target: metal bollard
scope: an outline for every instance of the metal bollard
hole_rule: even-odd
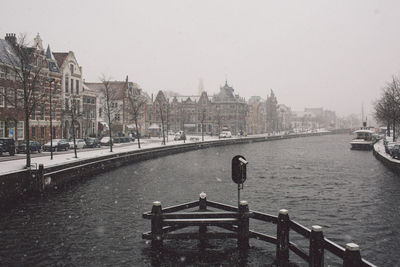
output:
[[[239,219],[238,240],[238,247],[241,249],[248,249],[249,247],[249,234],[250,236],[249,229],[249,211],[248,202],[246,201],[240,201],[239,206]]]
[[[156,200],[153,204],[151,213],[152,213],[151,223],[151,227],[152,239],[151,244],[152,248],[153,248],[157,249],[162,247],[163,240],[162,239],[162,220],[161,216],[162,212],[161,202],[157,201]]]
[[[324,238],[322,230],[322,227],[317,225],[313,225],[310,237],[309,255],[310,259],[309,266],[312,267],[323,267],[324,265]]]
[[[289,262],[289,219],[288,210],[282,208],[279,212],[277,226],[277,238],[276,255],[276,259],[278,266],[288,266]]]
[[[362,265],[360,250],[359,246],[357,244],[353,243],[350,243],[346,244],[346,249],[344,254],[343,263],[343,267],[361,267]]]

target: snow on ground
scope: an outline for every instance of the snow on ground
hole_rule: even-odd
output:
[[[73,149],[68,150],[71,153],[65,153],[61,154],[55,153],[53,155],[53,160],[50,159],[50,153],[48,152],[48,156],[33,157],[31,160],[32,165],[36,167],[42,164],[46,167],[61,165],[87,159],[96,158],[103,156],[138,150],[137,140],[134,142],[129,144],[113,144],[113,152],[109,151],[109,147],[101,147],[103,148],[88,151],[84,149],[78,149],[77,152],[78,158],[75,158]],[[0,162],[0,175],[3,174],[19,171],[24,169],[26,161],[25,157],[17,160],[12,160]],[[161,147],[162,138],[157,138],[153,137],[149,139],[140,139],[142,149]],[[183,140],[175,141],[173,140],[174,136],[169,134],[166,146],[181,144],[183,144]],[[186,143],[201,142],[202,138],[201,136],[187,136]],[[219,140],[218,136],[208,136],[204,135],[204,141],[214,141]],[[248,138],[250,138],[268,136],[268,134],[249,135]],[[232,139],[245,138],[245,137],[232,136]],[[325,130],[320,130],[317,132],[329,132]],[[280,135],[279,133],[269,134],[271,135]]]
[[[392,155],[387,154],[385,150],[384,143],[383,145],[383,140],[380,140],[374,144],[374,147],[375,151],[387,159],[393,162],[398,163],[400,164],[400,160],[395,159],[390,156]]]
[[[78,149],[77,154],[78,158],[74,158],[74,150],[70,148],[69,153],[58,154],[56,151],[53,155],[53,160],[50,159],[50,152],[46,153],[48,156],[33,157],[30,162],[35,166],[43,163],[45,167],[61,165],[68,163],[76,162],[81,160],[94,158],[125,152],[139,150],[137,140],[128,144],[113,144],[113,152],[110,152],[109,147],[101,147],[103,148],[88,151],[84,149]],[[26,157],[16,160],[12,160],[0,162],[0,175],[24,169],[26,162]],[[140,139],[141,146],[141,150],[151,148],[161,147],[162,138],[152,138],[148,139]],[[173,136],[169,136],[166,146],[181,144],[183,144],[183,140],[177,141],[173,141]],[[204,141],[218,140],[218,137],[214,136],[204,136]],[[190,143],[197,142],[194,140],[190,140],[192,136],[188,136],[186,143]],[[195,136],[200,139],[197,140],[201,142],[201,136]]]

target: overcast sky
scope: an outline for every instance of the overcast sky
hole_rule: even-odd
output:
[[[361,112],[362,101],[370,113],[372,102],[379,97],[381,89],[392,76],[400,74],[400,0],[372,1],[365,0],[353,1],[294,1],[236,1],[230,0],[128,1],[20,1],[4,1],[0,13],[0,33],[2,38],[9,32],[26,34],[32,40],[38,31],[46,47],[48,43],[54,52],[73,51],[83,69],[85,81],[98,81],[98,77],[103,73],[117,80],[124,80],[127,74],[130,80],[138,83],[146,92],[153,93],[161,90],[171,90],[185,95],[196,94],[200,77],[204,82],[204,86],[209,95],[218,92],[226,77],[237,93],[247,98],[255,94],[265,98],[270,89],[274,90],[279,102],[288,105],[294,110],[302,110],[306,107],[322,107],[336,111],[340,115]]]

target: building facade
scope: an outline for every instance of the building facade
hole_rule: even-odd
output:
[[[80,67],[73,52],[69,51],[70,52],[56,52],[52,53],[60,69],[61,75],[61,88],[62,110],[61,129],[62,127],[62,138],[69,139],[73,137],[73,131],[75,131],[75,137],[79,138],[83,137],[84,127],[82,110],[83,112],[82,83],[83,85],[82,72],[82,67]]]
[[[61,105],[60,90],[61,74],[57,64],[52,57],[48,55],[50,48],[45,52],[43,48],[42,40],[38,33],[34,40],[33,46],[23,46],[17,42],[15,34],[6,34],[5,40],[0,39],[0,137],[8,137],[13,138],[19,143],[25,139],[25,126],[26,111],[29,115],[29,138],[44,143],[50,140],[51,130],[50,126],[52,123],[53,138],[58,138],[61,134]],[[29,71],[19,65],[18,53],[12,52],[22,48],[29,56],[29,63],[30,69],[36,71]],[[25,88],[22,81],[25,80]],[[30,101],[23,101],[26,99]]]
[[[233,134],[237,134],[246,130],[247,105],[245,100],[238,95],[233,94],[234,89],[227,84],[227,81],[224,86],[220,87],[220,92],[211,97],[204,91],[198,96],[174,96],[168,99],[163,92],[159,91],[154,100],[149,101],[146,111],[146,127],[152,135],[161,135],[162,122],[164,121],[166,131],[184,131],[187,133],[197,134],[218,135],[222,129],[229,129]],[[161,112],[165,117],[161,118]],[[160,110],[160,105],[164,107]]]

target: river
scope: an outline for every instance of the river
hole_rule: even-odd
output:
[[[20,266],[24,265],[41,266],[149,266],[153,265],[170,266],[239,266],[243,265],[256,266],[272,263],[275,252],[273,245],[251,240],[251,248],[245,260],[237,253],[235,240],[210,241],[209,247],[200,251],[196,241],[166,241],[160,262],[154,262],[149,243],[141,239],[142,232],[150,231],[150,221],[141,218],[142,213],[151,209],[152,202],[159,199],[164,207],[198,199],[199,193],[203,191],[207,193],[207,199],[233,205],[237,203],[237,186],[231,180],[230,162],[234,155],[241,154],[248,160],[247,179],[241,197],[249,202],[250,209],[277,215],[280,208],[288,209],[290,218],[308,227],[318,224],[323,227],[324,235],[342,246],[351,241],[360,245],[362,257],[379,266],[399,266],[398,251],[400,244],[400,178],[387,169],[370,152],[349,150],[350,135],[328,135],[212,148],[168,156],[122,167],[75,184],[42,198],[31,198],[10,208],[0,217],[0,266]],[[272,235],[276,234],[275,226],[254,223],[249,226]],[[325,253],[326,266],[340,266],[340,261],[329,253]],[[307,249],[308,243],[291,232],[291,240]],[[290,258],[301,266],[308,266],[291,253]]]

